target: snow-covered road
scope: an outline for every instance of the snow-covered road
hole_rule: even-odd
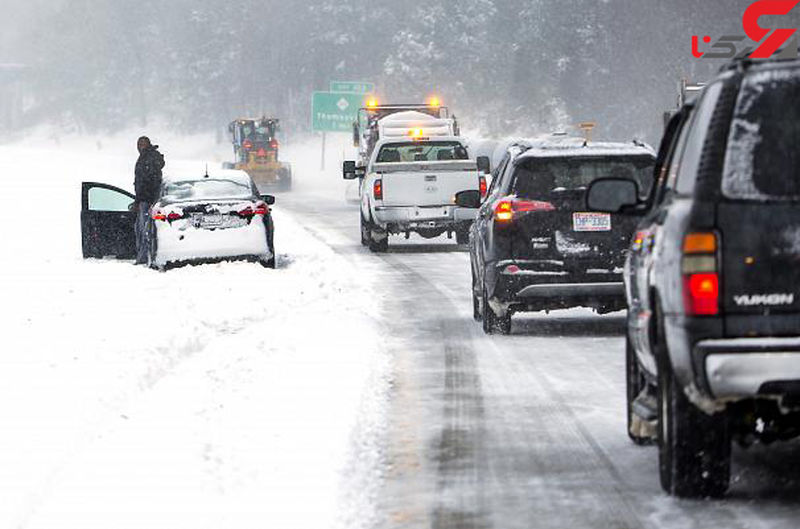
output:
[[[389,468],[381,503],[384,528],[503,529],[599,527],[628,528],[794,528],[800,515],[800,442],[735,450],[732,487],[728,499],[721,501],[685,501],[667,497],[659,486],[656,447],[635,447],[625,434],[623,313],[599,316],[585,309],[516,316],[511,336],[486,336],[471,315],[469,254],[444,238],[433,242],[392,238],[389,254],[375,255],[360,247],[358,236],[358,212],[336,194],[311,191],[283,197],[284,207],[304,218],[304,226],[383,287],[383,327],[395,369],[387,448]]]
[[[269,271],[245,263],[182,268],[163,274],[112,261],[82,261],[78,228],[79,181],[89,179],[129,184],[131,162],[118,154],[86,153],[86,144],[71,151],[0,147],[0,219],[6,233],[0,270],[3,325],[0,346],[0,528],[300,527],[483,529],[607,527],[622,528],[795,528],[800,514],[800,443],[734,451],[733,485],[727,500],[691,502],[667,498],[658,485],[656,449],[631,445],[625,434],[622,314],[599,316],[583,309],[515,318],[512,336],[485,336],[471,317],[468,255],[449,241],[395,241],[387,255],[372,255],[358,244],[358,210],[343,201],[344,187],[333,172],[321,177],[314,169],[319,152],[286,149],[295,160],[296,191],[278,197],[275,216],[279,270]],[[185,159],[214,158],[188,142],[180,147]]]

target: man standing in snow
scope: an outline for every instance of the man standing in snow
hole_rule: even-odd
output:
[[[134,183],[135,193],[134,211],[136,212],[135,232],[136,240],[136,264],[146,264],[149,240],[150,207],[158,198],[162,182],[162,170],[165,164],[163,156],[147,137],[143,136],[138,139],[137,147],[140,154],[135,167],[135,179]]]

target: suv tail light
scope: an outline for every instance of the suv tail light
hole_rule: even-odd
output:
[[[555,206],[548,202],[527,200],[514,198],[505,198],[498,201],[495,205],[495,221],[503,223],[512,221],[515,215],[519,213],[538,212],[547,212],[555,210]]]
[[[373,186],[373,196],[375,200],[383,200],[383,192],[382,179],[375,179]]]
[[[711,232],[686,234],[683,243],[683,254],[681,266],[683,276],[684,304],[687,315],[696,316],[711,316],[719,314],[720,283],[717,262],[718,241],[716,233]]]
[[[479,175],[479,187],[481,198],[485,198],[487,193],[487,184],[486,177],[481,175],[480,177]]]
[[[274,150],[278,149],[279,145],[279,143],[277,139],[272,139],[269,143],[269,148],[273,150]]]
[[[253,144],[250,140],[246,140],[242,143],[242,147],[246,150],[250,150],[253,148]]]

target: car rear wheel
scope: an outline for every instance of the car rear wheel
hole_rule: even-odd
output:
[[[474,321],[479,322],[483,320],[480,303],[480,300],[476,292],[477,281],[476,283],[474,268],[472,271],[472,282],[471,286],[473,309],[473,317]]]
[[[642,373],[637,361],[635,353],[628,334],[626,331],[626,382],[627,404],[626,408],[627,416],[627,430],[629,438],[637,445],[645,445],[653,443],[654,439],[652,435],[647,435],[648,425],[649,423],[634,413],[634,402],[647,387],[647,382]]]
[[[482,305],[483,309],[482,313],[483,317],[482,322],[482,328],[486,334],[493,334],[497,333],[505,335],[509,334],[511,330],[511,315],[508,313],[501,317],[496,314],[489,304],[489,297],[485,286],[484,284],[482,298]]]
[[[466,228],[457,228],[455,231],[456,237],[456,241],[458,245],[469,245],[469,227]]]
[[[368,246],[371,252],[376,253],[384,253],[388,251],[389,244],[388,241],[388,233],[384,232],[377,227],[374,223],[370,222],[367,227],[369,227],[367,235],[368,239]],[[376,239],[375,234],[380,232],[383,237],[379,239]]]
[[[658,404],[659,469],[662,488],[671,495],[688,498],[721,497],[728,489],[730,477],[731,443],[727,417],[724,412],[708,415],[692,404],[677,383],[667,357],[662,332],[658,337],[657,353],[659,377]]]

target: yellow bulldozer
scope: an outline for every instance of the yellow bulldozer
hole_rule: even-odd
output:
[[[225,168],[242,170],[248,173],[260,189],[272,187],[286,191],[290,190],[292,186],[292,171],[290,165],[279,161],[279,143],[276,136],[279,129],[279,119],[261,117],[263,118],[241,118],[231,122],[228,128],[234,148],[235,162],[222,164]]]

